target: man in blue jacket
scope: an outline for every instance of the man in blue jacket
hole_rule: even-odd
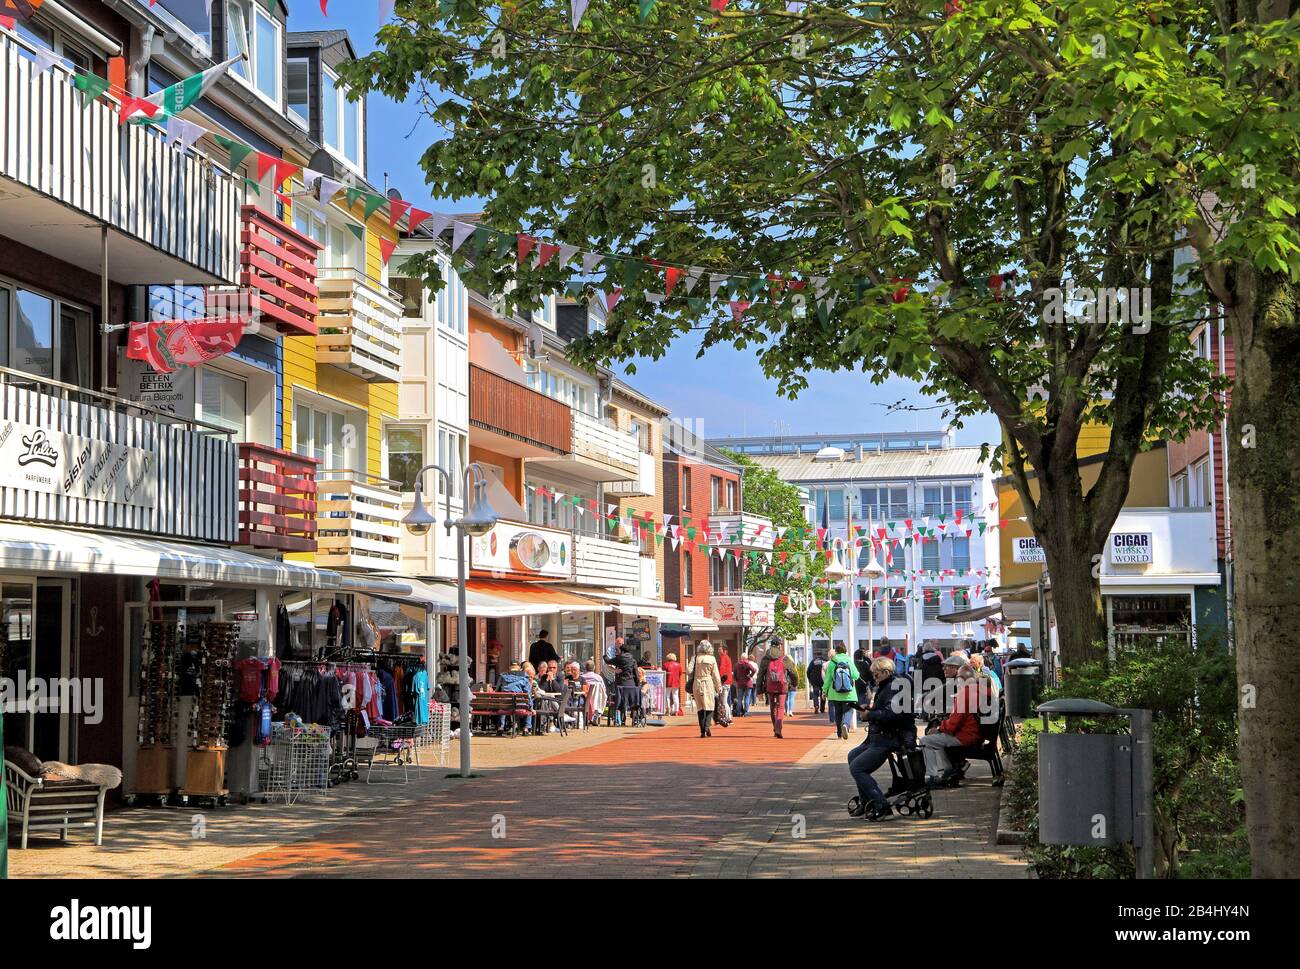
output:
[[[879,656],[870,663],[869,673],[877,688],[863,717],[869,727],[867,739],[848,754],[849,769],[858,789],[859,803],[852,816],[874,821],[882,820],[892,815],[893,811],[872,774],[887,761],[890,752],[901,751],[916,746],[916,730],[908,682],[904,677],[896,676],[894,661]]]

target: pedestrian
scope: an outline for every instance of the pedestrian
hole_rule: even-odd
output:
[[[542,664],[554,660],[558,661],[560,657],[554,646],[549,640],[549,630],[541,629],[538,635],[538,639],[530,645],[528,661],[535,669],[540,669]]]
[[[880,641],[880,646],[875,656],[890,659],[894,664],[896,676],[907,676],[907,657],[896,648],[892,644],[888,637],[883,637]]]
[[[823,677],[826,658],[819,654],[815,654],[808,665],[806,675],[810,696],[815,712],[819,714],[824,713],[826,706],[825,695],[823,691]]]
[[[716,723],[720,726],[725,727],[730,725],[731,717],[731,694],[734,682],[733,662],[725,646],[717,650],[715,655],[722,687],[718,700],[714,718]]]
[[[835,652],[826,666],[823,691],[829,702],[832,720],[836,724],[838,738],[843,739],[849,736],[851,718],[858,704],[857,680],[859,675],[856,666],[849,658],[846,647],[841,643],[836,643]]]
[[[858,675],[855,681],[857,696],[859,705],[865,705],[869,686],[871,682],[869,672],[872,656],[869,645],[865,646],[860,642],[858,647],[853,654],[853,660]]]
[[[750,683],[745,700],[745,706],[746,714],[750,708],[751,710],[757,699],[758,675],[758,664],[754,658],[755,651],[751,651],[746,657],[746,661],[752,672]]]
[[[584,665],[584,670],[581,676],[581,680],[586,696],[586,715],[588,723],[598,723],[608,704],[608,690],[605,679],[595,671],[595,660],[587,660]]]
[[[870,706],[864,714],[868,731],[866,740],[848,754],[849,771],[858,789],[859,803],[852,816],[878,821],[891,816],[893,811],[873,775],[885,763],[891,752],[908,750],[916,746],[916,728],[906,679],[897,675],[894,661],[885,657],[877,657],[870,665],[869,672],[875,685]]]
[[[946,784],[955,778],[957,769],[953,767],[947,753],[949,748],[972,746],[980,741],[979,704],[979,685],[976,672],[968,661],[952,655],[943,662],[945,677],[957,680],[957,689],[953,699],[952,711],[934,732],[928,733],[919,740],[924,753],[927,770],[927,784]]]
[[[782,731],[786,706],[786,697],[797,690],[798,680],[793,663],[787,660],[783,637],[773,636],[757,671],[757,683],[766,695],[773,727],[774,736],[779,739],[783,737]]]
[[[688,677],[688,686],[695,700],[701,737],[711,737],[711,722],[715,706],[723,690],[721,679],[717,663],[713,655],[713,646],[706,640],[701,640],[696,649],[696,656],[690,665]]]
[[[614,676],[614,683],[616,699],[616,714],[618,723],[625,726],[631,724],[634,711],[640,708],[639,671],[633,654],[620,639],[616,641],[617,654],[610,663]]]
[[[682,670],[675,653],[668,653],[663,666],[665,673],[665,685],[668,696],[668,714],[672,716],[681,715],[681,697],[680,692]]]
[[[932,640],[927,640],[918,658],[919,664],[921,707],[926,716],[937,716],[946,709],[944,684],[944,658],[941,651]]]
[[[735,695],[733,701],[733,712],[735,716],[742,717],[746,716],[749,708],[749,693],[754,684],[759,669],[750,660],[747,653],[743,653],[734,668],[735,688]]]

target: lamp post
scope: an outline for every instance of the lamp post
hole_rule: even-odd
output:
[[[809,626],[808,621],[810,617],[820,614],[821,610],[817,607],[815,592],[811,591],[806,592],[794,591],[787,593],[788,603],[783,615],[792,618],[802,615],[804,630],[804,642],[808,652],[808,660],[812,658]],[[797,600],[800,604],[799,608],[794,607]]]
[[[872,521],[868,517],[868,540],[870,544],[870,559],[862,571],[868,577],[869,585],[868,608],[869,642],[874,653],[874,580],[885,576],[885,570],[881,565],[876,554],[874,540],[871,535],[872,527]],[[886,622],[888,617],[888,604],[886,604]]]
[[[472,478],[473,498],[466,513],[458,519],[452,520],[450,502],[453,481],[449,473],[436,463],[423,466],[415,477],[414,505],[411,511],[402,521],[411,534],[418,536],[426,535],[437,522],[435,516],[425,506],[422,495],[423,474],[428,470],[437,471],[444,478],[445,518],[443,524],[449,536],[453,529],[457,530],[458,621],[459,682],[461,777],[467,779],[471,776],[470,694],[468,630],[467,626],[465,541],[468,536],[481,536],[490,531],[499,519],[486,497],[487,476],[478,463],[470,463],[464,473],[464,494],[469,495]]]
[[[839,562],[838,549],[833,554],[832,562],[824,569],[823,576],[831,581],[842,591],[841,585],[846,578],[851,578],[853,573]],[[846,617],[846,636],[850,642],[848,647],[851,651],[856,648],[856,643],[852,642],[853,627],[852,598],[851,593],[848,598],[849,611]]]

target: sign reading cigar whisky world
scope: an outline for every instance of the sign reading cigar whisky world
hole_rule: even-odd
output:
[[[150,451],[41,427],[14,420],[0,420],[0,487],[37,492],[73,499],[88,500],[150,508],[156,507],[158,500],[157,456]]]

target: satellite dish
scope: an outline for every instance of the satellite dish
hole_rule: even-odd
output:
[[[324,149],[317,149],[311,156],[307,167],[332,179],[336,178],[336,169],[332,156]]]
[[[544,345],[544,338],[541,326],[535,320],[530,327],[528,339],[529,345],[529,356],[535,360],[541,352]]]
[[[392,188],[387,191],[387,198],[392,201],[403,201],[402,196],[398,189]]]

